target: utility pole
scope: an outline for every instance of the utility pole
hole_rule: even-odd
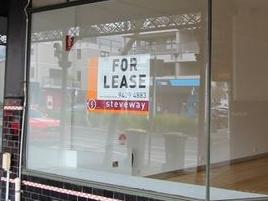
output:
[[[65,144],[64,136],[65,132],[65,112],[66,108],[67,82],[68,69],[71,67],[71,63],[68,58],[69,58],[69,51],[66,50],[64,45],[66,41],[64,40],[60,43],[55,43],[53,47],[54,47],[54,56],[58,58],[58,62],[59,66],[62,70],[61,92],[61,106],[60,119],[61,123],[60,130],[60,139],[61,147],[63,148]]]

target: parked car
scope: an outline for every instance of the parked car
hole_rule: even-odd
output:
[[[46,115],[40,111],[36,109],[29,109],[29,116],[28,116],[30,128],[33,129],[56,129],[60,127],[60,120],[55,119],[47,117],[47,115]]]
[[[36,109],[29,109],[28,117],[29,121],[29,125],[30,129],[37,130],[57,130],[60,126],[60,121],[56,119],[48,118],[45,114],[40,111]],[[14,129],[17,133],[17,130],[21,128],[21,124],[20,119],[15,119],[17,118],[13,119],[11,125],[10,124],[11,129]]]

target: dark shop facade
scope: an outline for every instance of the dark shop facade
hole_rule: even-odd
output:
[[[268,12],[268,0],[263,0],[2,0],[0,6],[0,156],[0,201],[200,201],[268,201],[268,67]]]

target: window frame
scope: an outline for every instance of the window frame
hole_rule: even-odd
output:
[[[27,122],[29,121],[28,116],[29,112],[28,103],[29,99],[27,97],[26,109],[26,114],[25,123],[23,128],[25,133],[24,137],[25,142],[23,146],[23,160],[22,173],[23,175],[32,176],[48,179],[60,181],[77,185],[104,189],[117,192],[128,194],[132,194],[138,196],[146,196],[150,198],[169,201],[175,201],[173,200],[184,201],[189,200],[193,201],[197,199],[192,198],[177,196],[155,192],[143,189],[137,189],[124,186],[120,186],[103,183],[87,180],[83,180],[70,177],[63,176],[42,172],[34,170],[30,170],[26,168],[27,155]],[[206,20],[208,20],[204,29],[204,32],[206,36],[207,47],[208,51],[206,55],[207,62],[204,66],[206,73],[204,80],[206,84],[205,88],[206,99],[207,103],[205,107],[209,107],[205,110],[207,121],[210,121],[210,104],[211,94],[210,90],[211,78],[211,66],[212,30],[212,0],[207,0],[207,9]],[[109,0],[86,0],[68,1],[66,3],[54,4],[41,7],[33,8],[28,8],[27,11],[29,15],[28,43],[27,58],[27,88],[29,88],[30,78],[30,68],[31,46],[31,34],[32,36],[31,27],[32,14],[48,11],[77,6],[83,5],[87,5],[96,3],[100,2],[111,1]],[[209,199],[210,191],[210,186],[208,185],[210,180],[210,176],[208,173],[210,170],[210,153],[206,152],[207,157],[205,165],[207,170],[206,173],[204,189],[205,193],[206,200],[211,200]],[[210,125],[206,121],[205,125],[206,129],[206,135],[209,140],[206,145],[207,151],[210,150]],[[27,96],[29,95],[27,89]]]

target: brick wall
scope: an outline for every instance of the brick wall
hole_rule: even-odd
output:
[[[23,179],[29,181],[36,183],[44,184],[49,186],[58,187],[62,191],[66,190],[70,190],[76,194],[80,192],[90,195],[95,195],[100,196],[100,199],[93,199],[75,195],[70,195],[70,193],[63,193],[54,191],[50,191],[42,188],[38,188],[24,185],[23,188],[23,200],[32,201],[40,200],[45,201],[63,201],[67,200],[74,201],[82,201],[105,200],[105,198],[109,198],[118,200],[127,201],[160,201],[154,199],[132,195],[124,194],[116,192],[109,191],[104,189],[99,189],[85,186],[81,186],[63,182],[41,178],[30,176],[24,176]]]
[[[22,109],[23,99],[17,98],[19,99],[5,99],[4,104],[3,118],[2,143],[2,152],[4,153],[6,152],[11,153],[11,171],[10,178],[15,178],[18,176],[19,170],[18,168],[19,164],[20,141],[21,127],[22,113]],[[4,200],[5,196],[5,182],[1,181],[1,200]],[[10,183],[10,199],[14,201],[14,184]],[[6,177],[6,172],[1,171],[1,177]]]

